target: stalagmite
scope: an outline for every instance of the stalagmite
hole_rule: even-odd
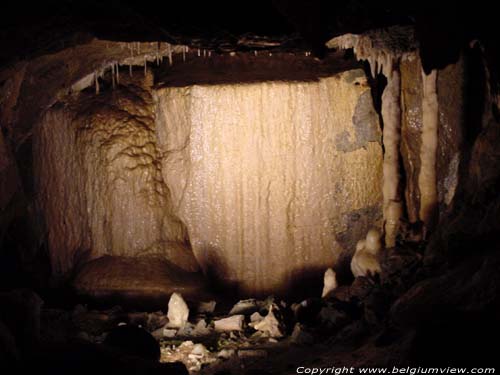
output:
[[[365,276],[373,276],[382,272],[378,258],[381,248],[380,238],[381,236],[379,231],[375,229],[371,229],[367,234],[366,239],[358,242],[356,246],[356,250],[351,262],[351,271],[355,277]]]
[[[421,166],[418,181],[420,192],[420,209],[419,214],[420,218],[424,223],[426,231],[432,230],[437,212],[437,192],[436,169],[436,159],[438,143],[438,128],[439,120],[437,90],[436,88],[437,78],[437,71],[433,70],[428,76],[422,71],[423,85],[422,114],[422,139],[420,155]]]
[[[181,294],[173,293],[169,301],[168,306],[168,310],[167,317],[169,320],[167,326],[171,328],[180,328],[184,327],[188,319],[189,313],[189,309]]]
[[[197,56],[200,57],[201,55],[201,51],[198,47],[197,54]]]
[[[329,268],[325,271],[324,278],[324,285],[322,293],[322,298],[326,297],[331,292],[337,288],[337,285],[336,274],[334,270],[330,268]]]
[[[384,153],[383,176],[383,197],[385,228],[385,240],[387,248],[394,247],[397,227],[392,224],[392,222],[400,218],[390,217],[391,223],[388,225],[387,221],[390,202],[397,202],[400,200],[399,193],[399,153],[401,120],[400,97],[400,76],[398,64],[391,60],[383,67],[384,74],[387,78],[387,85],[382,96],[382,116],[384,123],[383,133]],[[395,210],[390,213],[394,214]]]

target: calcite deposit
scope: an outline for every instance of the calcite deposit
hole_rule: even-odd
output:
[[[155,135],[153,106],[147,79],[142,82],[133,82],[116,92],[108,92],[99,96],[83,95],[49,110],[38,127],[34,139],[35,180],[38,207],[44,219],[53,270],[58,274],[64,274],[81,261],[105,255],[128,256],[166,254],[173,263],[190,271],[195,271],[197,266],[188,247],[175,244],[186,242],[185,228],[171,213],[168,189],[162,179]]]
[[[195,255],[205,273],[215,276],[226,285],[236,285],[244,295],[269,291],[283,292],[301,273],[310,269],[324,269],[333,265],[344,250],[335,238],[337,234],[346,231],[344,216],[354,210],[380,205],[381,201],[382,153],[377,116],[362,116],[369,131],[359,133],[354,125],[356,108],[362,97],[367,107],[364,112],[371,111],[372,102],[365,100],[368,89],[363,71],[353,70],[314,82],[267,82],[258,84],[201,86],[163,88],[157,92],[157,133],[163,179],[171,191],[174,212],[186,224]],[[346,151],[346,141],[359,146]]]

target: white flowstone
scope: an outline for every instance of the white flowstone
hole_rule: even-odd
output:
[[[229,317],[214,321],[214,324],[215,330],[220,332],[225,331],[239,331],[243,330],[244,316],[245,315],[234,315]]]
[[[337,285],[336,275],[335,271],[331,268],[329,268],[325,271],[324,278],[324,285],[322,293],[322,298],[326,297],[328,294],[337,288],[338,284]]]
[[[188,319],[189,313],[189,309],[187,305],[182,297],[182,295],[177,293],[173,293],[168,304],[168,312],[167,316],[169,320],[167,326],[174,328],[182,328],[186,323]]]

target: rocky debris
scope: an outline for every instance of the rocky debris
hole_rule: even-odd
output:
[[[220,358],[224,359],[228,359],[235,355],[236,355],[236,350],[232,349],[223,349],[217,353],[217,357]]]
[[[200,343],[196,344],[191,341],[184,341],[179,346],[173,345],[168,345],[161,348],[161,353],[160,362],[164,363],[173,362],[180,362],[184,363],[190,373],[195,372],[199,372],[203,366],[217,361],[217,355],[208,351],[204,345]]]
[[[302,324],[298,323],[296,323],[293,330],[291,337],[291,342],[298,345],[308,345],[314,343],[314,337],[311,333],[307,331],[306,327]]]
[[[196,324],[193,331],[193,335],[196,336],[204,336],[209,335],[212,331],[209,327],[204,319],[200,319]]]
[[[254,312],[250,317],[250,322],[253,323],[257,323],[263,320],[265,318],[258,312]]]
[[[337,308],[332,304],[328,304],[320,310],[319,316],[320,320],[326,325],[330,327],[341,327],[351,320],[347,313]]]
[[[214,321],[214,326],[215,330],[220,332],[229,331],[239,331],[243,330],[243,327],[245,319],[244,315],[232,315],[232,316]]]
[[[204,302],[200,302],[198,305],[197,312],[201,314],[212,314],[215,310],[216,305],[216,301],[212,300],[213,301]]]
[[[329,268],[325,271],[324,278],[324,285],[321,297],[324,298],[326,297],[337,288],[338,284],[337,285],[336,274],[334,270],[330,268]]]
[[[173,293],[169,301],[168,306],[168,312],[167,316],[169,321],[168,323],[168,327],[175,328],[181,328],[185,325],[188,320],[189,313],[189,309],[181,294],[177,293]]]
[[[285,332],[283,322],[279,320],[274,312],[275,311],[279,314],[279,310],[276,305],[271,304],[268,311],[267,315],[262,320],[248,324],[256,330],[260,331],[273,338],[280,338],[284,336]]]
[[[229,313],[229,315],[236,315],[238,314],[249,315],[257,311],[259,311],[260,307],[258,301],[254,299],[245,299],[247,300],[242,300],[236,303],[232,308]]]
[[[295,320],[297,322],[309,325],[313,325],[317,323],[317,317],[323,305],[322,301],[314,298],[310,298],[303,301],[298,304],[292,304],[291,308],[293,312]]]
[[[158,343],[152,335],[142,328],[130,325],[122,325],[124,326],[119,326],[110,331],[103,343],[103,344],[120,352],[126,355],[139,357],[155,361],[160,359],[160,348]]]

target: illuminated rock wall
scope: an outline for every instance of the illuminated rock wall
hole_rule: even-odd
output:
[[[52,108],[45,116],[34,137],[34,166],[38,206],[44,221],[53,269],[56,274],[64,274],[80,261],[105,255],[132,256],[146,254],[169,254],[178,250],[178,246],[171,246],[170,241],[183,241],[185,236],[184,226],[170,214],[168,190],[162,179],[157,153],[152,100],[148,89],[130,85],[121,88],[119,92],[109,92],[96,96],[92,94],[80,97],[78,101]]]
[[[321,277],[325,268],[334,265],[343,252],[353,252],[354,231],[365,234],[368,226],[378,223],[361,217],[369,213],[371,218],[380,218],[381,206],[382,153],[378,120],[374,111],[368,86],[363,71],[354,70],[315,82],[299,83],[272,82],[240,85],[196,86],[181,88],[164,88],[157,92],[157,131],[163,178],[171,190],[174,211],[187,226],[195,255],[206,273],[214,275],[227,285],[235,285],[243,294],[277,292],[292,285],[305,271],[314,270]]]

